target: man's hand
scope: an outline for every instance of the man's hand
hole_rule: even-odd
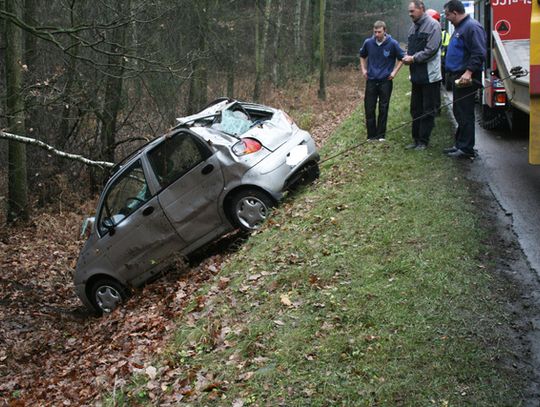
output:
[[[460,78],[460,82],[465,83],[471,83],[472,81],[472,72],[468,70],[466,70],[462,75]]]
[[[393,80],[397,74],[397,73],[395,70],[391,72],[388,78],[388,80]]]
[[[459,85],[457,86],[465,87],[470,86],[472,83],[472,73],[470,70],[466,70],[458,80],[456,83]]]
[[[410,65],[414,63],[414,57],[410,55],[407,55],[402,58],[402,62],[406,65]]]
[[[368,79],[368,71],[366,69],[362,69],[362,74],[365,79]]]

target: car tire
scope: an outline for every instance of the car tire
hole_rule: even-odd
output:
[[[102,315],[104,313],[110,313],[120,304],[129,298],[129,290],[123,285],[113,278],[101,278],[94,282],[91,287],[89,293],[89,298],[98,315]]]
[[[268,194],[256,189],[246,189],[235,193],[230,199],[228,207],[228,214],[230,219],[234,226],[244,231],[249,232],[257,230],[260,226],[267,218],[274,203],[272,199]]]
[[[481,118],[480,123],[483,128],[487,130],[501,129],[502,130],[508,128],[508,123],[505,115],[502,111],[494,109],[486,105],[482,105],[481,112]]]

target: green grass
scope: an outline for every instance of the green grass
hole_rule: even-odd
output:
[[[176,335],[160,364],[181,372],[167,381],[177,380],[168,392],[184,391],[183,402],[193,405],[231,405],[235,402],[256,406],[401,406],[507,406],[519,405],[517,377],[496,362],[507,353],[504,336],[496,328],[503,315],[494,290],[498,283],[490,274],[491,265],[484,263],[487,232],[474,207],[474,188],[468,183],[460,166],[441,155],[442,148],[452,144],[452,127],[444,114],[438,119],[429,150],[421,152],[403,150],[410,141],[410,125],[388,134],[386,143],[365,144],[354,150],[349,149],[366,138],[361,108],[340,127],[321,152],[323,159],[349,148],[348,154],[324,163],[320,181],[280,206],[264,230],[251,237],[214,280],[200,290],[207,299],[203,312],[192,313],[191,323],[179,319]],[[388,130],[409,121],[409,84],[404,73],[395,81]],[[133,385],[118,396],[117,404],[134,402],[151,405],[150,399],[141,397],[143,385]],[[214,289],[219,279],[230,279],[220,291]]]

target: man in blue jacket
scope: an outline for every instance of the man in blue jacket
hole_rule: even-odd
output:
[[[483,27],[466,13],[462,2],[458,0],[450,0],[444,6],[446,18],[454,25],[455,29],[448,46],[445,59],[445,69],[451,76],[453,84],[453,112],[458,125],[456,133],[454,146],[443,150],[446,155],[453,158],[472,158],[476,155],[474,150],[475,140],[475,95],[478,88],[481,83],[482,71],[486,56],[486,36]]]
[[[385,139],[388,113],[390,99],[393,87],[392,81],[397,74],[402,65],[401,60],[405,54],[397,42],[386,31],[386,24],[382,21],[375,21],[373,28],[373,36],[365,40],[360,52],[360,58],[362,73],[366,81],[364,100],[365,116],[368,140],[375,140],[384,141]],[[379,105],[379,113],[377,120],[376,113],[377,100]]]
[[[440,59],[441,33],[440,24],[425,12],[425,6],[422,0],[412,0],[408,7],[408,12],[413,22],[408,33],[408,41],[407,54],[403,59],[403,63],[410,66],[410,79],[412,84],[411,97],[412,134],[413,142],[406,148],[420,151],[426,149],[429,143],[430,137],[435,124],[435,117],[437,113],[437,102],[439,98],[441,76]]]

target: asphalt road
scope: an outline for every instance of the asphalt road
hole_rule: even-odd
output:
[[[501,206],[508,216],[512,216],[512,225],[522,249],[526,256],[532,268],[540,275],[540,167],[528,164],[528,134],[511,135],[509,131],[503,132],[488,131],[483,129],[477,124],[476,129],[476,146],[479,156],[471,167],[474,176],[486,181]]]

